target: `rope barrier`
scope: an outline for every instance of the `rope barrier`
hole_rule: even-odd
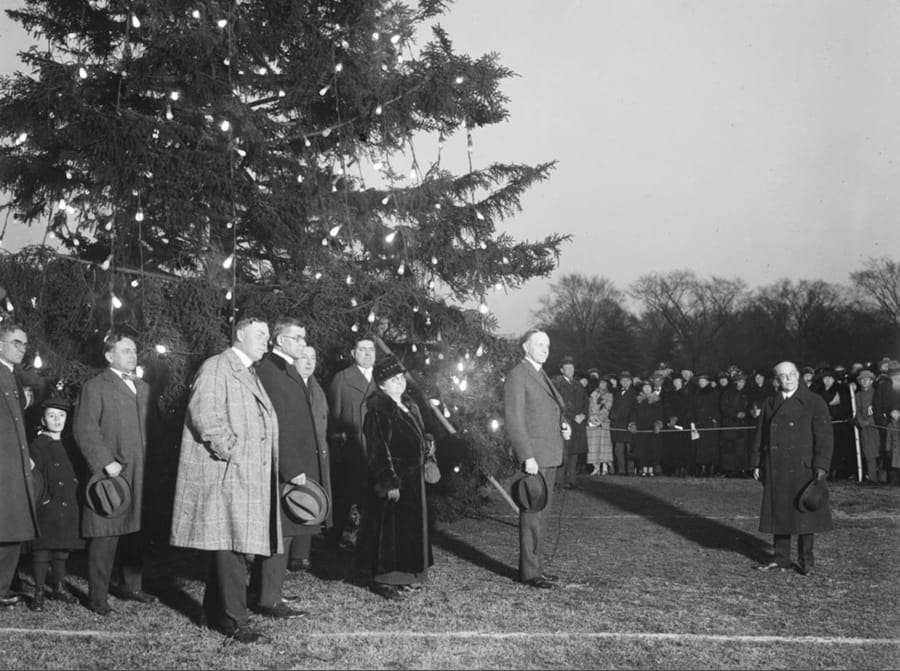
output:
[[[703,427],[674,429],[666,428],[656,431],[652,429],[637,429],[632,431],[626,427],[610,427],[605,430],[614,431],[624,431],[630,434],[637,433],[654,433],[658,434],[669,433],[689,433],[693,431],[701,432],[718,431],[745,431],[758,429],[755,425],[741,425],[743,426],[725,427]],[[895,432],[900,432],[900,428],[896,428],[891,426],[875,425],[862,428],[876,428],[880,430]],[[852,423],[852,420],[833,420],[831,424],[845,424]],[[590,429],[604,429],[604,427],[586,427]]]

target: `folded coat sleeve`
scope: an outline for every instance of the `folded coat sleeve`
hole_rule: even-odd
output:
[[[191,423],[202,442],[215,457],[222,460],[229,460],[239,439],[232,429],[227,413],[228,401],[228,386],[227,381],[231,369],[223,363],[221,357],[215,357],[202,367],[196,378],[189,403],[188,412]]]

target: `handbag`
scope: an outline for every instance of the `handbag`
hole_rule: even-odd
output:
[[[425,482],[429,484],[435,484],[439,482],[441,477],[441,473],[436,461],[434,454],[434,440],[432,434],[425,434],[426,446],[428,446],[428,452],[425,458],[423,468],[423,474]]]
[[[430,456],[425,459],[423,471],[425,482],[429,484],[435,484],[439,482],[441,477],[441,473],[434,457]]]

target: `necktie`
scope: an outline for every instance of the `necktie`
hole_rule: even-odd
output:
[[[132,382],[135,380],[135,376],[133,374],[129,373],[123,373],[121,377],[124,381],[128,382]]]

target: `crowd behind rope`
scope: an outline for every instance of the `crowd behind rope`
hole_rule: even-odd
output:
[[[560,372],[552,381],[564,399],[566,418],[573,427],[573,437],[567,441],[565,463],[559,474],[562,487],[577,487],[576,474],[602,477],[606,475],[751,478],[750,452],[764,400],[779,390],[779,382],[770,369],[759,368],[747,372],[734,365],[715,373],[676,369],[664,363],[645,376],[625,371],[605,375],[595,369],[577,371],[575,359],[567,355],[560,361]],[[876,363],[854,363],[849,367],[826,363],[801,368],[802,384],[825,400],[831,416],[834,435],[834,453],[828,478],[833,481],[852,480],[867,484],[900,484],[900,362],[886,357]]]

